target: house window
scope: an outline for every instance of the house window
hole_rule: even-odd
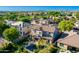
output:
[[[43,36],[45,36],[49,37],[50,35],[50,33],[46,31],[43,31]]]
[[[60,43],[60,46],[64,47],[64,44]]]
[[[22,30],[22,28],[19,29]]]
[[[25,31],[24,33],[23,31],[23,35],[26,35]]]
[[[22,32],[19,32],[20,35],[22,35]]]
[[[50,36],[53,37],[53,33],[50,33]]]
[[[22,27],[25,27],[25,24],[23,22]]]
[[[19,26],[21,27],[21,23]]]

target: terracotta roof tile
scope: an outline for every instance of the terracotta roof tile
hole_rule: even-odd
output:
[[[28,28],[25,27],[23,31],[25,31],[27,29],[34,29],[38,30],[42,29],[43,31],[54,32],[54,27],[53,26],[43,25],[30,25],[32,26],[28,26],[30,27]]]
[[[72,35],[62,39],[59,39],[57,42],[65,44],[70,46],[79,48],[79,35],[77,34],[73,34],[75,35]]]

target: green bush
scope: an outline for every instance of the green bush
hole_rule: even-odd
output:
[[[16,49],[17,51],[18,46],[12,43],[5,43],[7,44],[3,45],[4,46],[0,48],[0,52],[2,52],[7,53],[5,52],[9,53],[14,52]]]
[[[51,44],[49,45],[45,48],[39,51],[38,53],[56,53],[57,52],[57,48],[55,47]]]
[[[6,29],[3,33],[4,38],[7,40],[12,41],[18,38],[19,36],[19,31],[15,28],[14,27],[12,28]]]

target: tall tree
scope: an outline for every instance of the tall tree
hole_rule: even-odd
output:
[[[8,28],[10,29],[6,29],[3,33],[4,38],[7,40],[12,41],[18,38],[19,36],[19,31],[15,28]]]
[[[58,28],[62,31],[69,31],[73,29],[74,23],[68,20],[64,20],[59,23]]]
[[[10,27],[4,23],[6,22],[0,21],[0,35],[2,35],[3,31],[8,28]]]
[[[32,20],[32,16],[28,16],[27,14],[27,16],[23,15],[20,15],[18,18],[19,21],[27,22],[31,22],[29,21]]]

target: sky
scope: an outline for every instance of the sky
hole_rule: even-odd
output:
[[[0,11],[79,11],[79,6],[0,6]]]

